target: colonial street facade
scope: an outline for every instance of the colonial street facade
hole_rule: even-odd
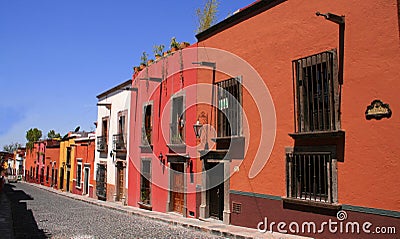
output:
[[[129,206],[196,219],[253,228],[266,229],[267,221],[275,223],[269,230],[276,230],[278,225],[290,225],[294,223],[312,222],[315,228],[286,228],[287,233],[320,238],[377,238],[386,236],[364,232],[339,234],[319,228],[326,223],[369,222],[372,229],[384,226],[400,229],[400,183],[398,179],[400,150],[397,138],[400,134],[398,88],[400,63],[399,4],[397,0],[350,2],[342,0],[311,1],[306,4],[302,1],[269,0],[255,2],[197,35],[197,42],[173,47],[161,57],[136,69],[132,77],[97,95],[97,110],[96,132],[71,132],[61,139],[40,140],[26,154],[24,179],[76,194]]]

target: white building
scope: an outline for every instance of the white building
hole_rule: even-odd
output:
[[[132,80],[128,80],[98,95],[98,112],[96,132],[96,141],[95,164],[96,194],[99,199],[110,201],[120,201],[125,204],[127,199],[128,179],[127,161],[129,142],[129,116],[131,92],[129,89],[132,84]]]
[[[17,174],[19,179],[20,179],[24,178],[25,174],[25,167],[26,149],[24,148],[18,148],[15,152],[15,162],[16,176]]]
[[[16,164],[14,158],[8,158],[7,161],[8,168],[7,169],[7,175],[16,175]]]

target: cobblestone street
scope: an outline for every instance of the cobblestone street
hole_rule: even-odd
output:
[[[6,192],[11,202],[13,215],[14,227],[14,233],[16,238],[217,238],[211,234],[165,223],[135,215],[131,215],[61,196],[24,183],[11,184]]]

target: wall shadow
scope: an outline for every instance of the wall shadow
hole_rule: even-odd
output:
[[[5,184],[3,189],[8,198],[10,202],[12,214],[14,234],[14,238],[36,238],[40,239],[45,238],[49,238],[50,236],[45,234],[43,230],[39,229],[36,221],[31,210],[27,209],[27,205],[25,200],[33,200],[35,199],[21,190],[16,190],[14,185],[10,184]]]

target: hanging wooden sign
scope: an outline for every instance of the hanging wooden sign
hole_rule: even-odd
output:
[[[379,120],[383,118],[390,118],[392,114],[392,112],[388,104],[383,103],[381,100],[375,100],[371,102],[371,105],[367,106],[367,111],[366,109],[365,115],[367,120],[375,119]]]

